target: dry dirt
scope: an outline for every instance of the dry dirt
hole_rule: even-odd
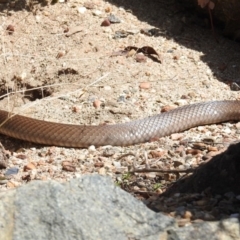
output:
[[[70,0],[53,4],[28,4],[24,1],[0,2],[0,32],[1,36],[0,49],[0,78],[2,99],[0,103],[1,109],[12,111],[30,117],[54,122],[95,125],[103,123],[112,123],[125,122],[159,113],[163,108],[174,107],[203,101],[231,99],[239,99],[239,92],[231,89],[238,89],[240,68],[239,64],[240,54],[239,44],[221,36],[221,30],[215,29],[216,35],[212,33],[207,16],[203,17],[192,13],[173,1],[163,1],[131,0],[127,1],[113,0],[108,2],[101,0],[92,1],[76,0]],[[54,179],[62,182],[87,174],[97,173],[110,176],[120,186],[149,205],[156,199],[158,194],[163,193],[171,183],[182,177],[185,173],[128,173],[128,169],[155,168],[165,170],[180,170],[191,169],[196,167],[225,150],[228,145],[239,138],[239,126],[233,122],[208,126],[202,126],[149,143],[126,147],[117,147],[107,146],[96,148],[92,146],[87,149],[62,148],[54,146],[42,146],[2,136],[0,139],[8,154],[7,169],[1,169],[1,191],[19,186],[33,180],[43,180]],[[206,197],[205,193],[199,193],[193,196],[192,208],[188,210],[175,202],[169,207],[159,209],[157,205],[151,207],[177,217],[182,225],[194,220],[212,220],[230,216],[239,216],[237,208],[215,214],[205,207]],[[140,55],[133,51],[124,56],[122,51],[129,46],[140,48],[147,46],[152,47],[159,55]],[[100,25],[111,13],[121,21],[104,27]],[[155,29],[152,36],[143,33],[150,29]],[[124,37],[114,38],[120,32]],[[233,195],[234,199],[240,201],[240,197]],[[221,199],[229,199],[224,194]],[[175,194],[173,199],[181,196]],[[211,140],[204,143],[204,139]]]

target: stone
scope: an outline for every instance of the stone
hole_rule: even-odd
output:
[[[0,222],[2,239],[13,239],[18,240],[23,239],[27,240],[34,239],[92,239],[113,239],[117,240],[128,239],[130,235],[132,239],[160,239],[161,234],[166,234],[165,230],[175,225],[175,220],[160,213],[156,213],[147,208],[145,205],[112,183],[110,178],[94,175],[72,180],[63,184],[53,181],[44,182],[36,181],[12,191],[1,193],[0,209],[1,213]]]

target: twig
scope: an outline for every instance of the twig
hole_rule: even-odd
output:
[[[209,3],[207,9],[208,7],[208,10],[210,18],[211,26],[213,35],[217,43],[219,43],[219,42],[215,33],[214,25],[213,24],[213,20],[212,16],[211,9],[209,6]]]
[[[141,169],[135,169],[131,171],[128,172],[131,173],[137,173],[152,172],[167,173],[190,173],[195,171],[196,169],[197,168],[189,169],[181,170],[177,169],[171,170],[158,169],[148,168],[145,168]]]
[[[30,106],[31,106],[35,105],[41,101],[53,101],[51,100],[56,99],[62,97],[68,96],[74,93],[76,93],[80,91],[81,91],[80,97],[86,92],[87,88],[91,86],[100,81],[109,75],[111,73],[106,73],[106,74],[93,82],[88,85],[84,88],[82,89],[78,89],[74,91],[54,97],[44,98],[38,101],[31,102],[31,104],[28,104],[20,108],[20,110],[23,110]],[[30,90],[29,88],[28,90]]]
[[[128,153],[124,154],[120,156],[116,159],[116,161],[120,160],[124,157],[128,156],[132,156],[136,157],[136,154],[132,153]]]

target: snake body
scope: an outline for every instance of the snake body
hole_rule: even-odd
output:
[[[39,120],[19,115],[13,115],[6,111],[0,110],[0,124],[1,122],[0,133],[4,134],[11,137],[39,144],[60,146],[69,147],[77,147],[81,148],[93,145],[98,146],[107,145],[124,146],[151,141],[171,134],[181,132],[196,126],[224,122],[232,120],[240,120],[240,101],[231,101],[226,100],[222,101],[215,101],[192,104],[177,108],[168,112],[163,113],[149,117],[121,124],[109,125],[88,126],[56,123]]]

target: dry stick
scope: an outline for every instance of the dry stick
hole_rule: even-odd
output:
[[[177,169],[171,170],[157,169],[149,168],[146,168],[142,169],[136,169],[128,172],[131,173],[137,173],[152,172],[167,173],[190,173],[194,172],[197,168],[189,169],[181,170]]]
[[[3,54],[0,55],[4,55],[3,59],[4,57],[4,63],[6,66],[7,60],[6,62],[5,52],[6,54],[4,40],[3,39],[3,35],[1,38],[2,42],[2,46]]]
[[[86,92],[87,88],[91,86],[100,81],[109,75],[111,73],[106,73],[106,74],[93,82],[88,85],[84,88],[82,89],[78,89],[74,91],[70,92],[66,94],[58,95],[60,96],[46,98],[42,99],[41,100],[37,102],[36,101],[30,104],[30,106],[32,106],[40,102],[41,101],[49,101],[55,99],[62,97],[68,96],[74,93],[76,93],[80,91],[81,91],[81,93],[80,97]],[[20,109],[22,110],[26,108],[27,107],[29,107],[28,103],[27,106],[24,106]],[[29,90],[31,90],[30,88]]]
[[[151,168],[149,167],[148,158],[146,151],[144,151],[144,155],[146,164],[144,165],[147,166],[143,169],[136,169],[134,165],[132,171],[129,171],[129,173],[135,173],[152,172],[169,173],[190,173],[195,171],[196,169],[197,168],[192,169],[178,170],[180,169],[169,170],[157,169]]]
[[[148,168],[148,166],[147,155],[145,151],[144,154],[146,161],[146,168],[140,169],[136,169],[136,164],[134,160],[133,169],[132,171],[128,171],[128,173],[132,173],[130,174],[137,173],[151,172],[168,173],[190,173],[194,172],[197,168],[188,169],[182,170],[176,169],[172,170],[156,169],[152,168]],[[127,153],[120,156],[116,159],[117,161],[127,156],[131,156],[135,157],[136,160],[137,156],[139,157],[139,153],[135,154],[131,152],[129,153]]]
[[[55,84],[46,85],[42,86],[33,88],[25,90],[24,88],[24,90],[20,90],[12,92],[9,92],[3,95],[1,95],[1,99],[2,98],[9,96],[10,94],[23,93],[26,91],[30,91],[34,90],[41,89],[54,86],[65,85],[71,85],[69,84],[74,85],[80,86],[80,84],[72,83],[61,83],[57,84],[57,83]]]
[[[20,90],[12,92],[7,93],[3,95],[0,96],[3,98],[9,96],[10,94],[23,93],[26,91],[30,91],[34,90],[41,89],[49,87],[65,85],[70,85],[68,84],[80,86],[80,84],[72,83],[60,83],[58,84],[54,84],[46,85],[38,87],[32,88],[25,90]],[[60,95],[55,97],[45,98],[38,101],[42,101],[47,100],[45,101],[51,100],[62,97],[70,95],[77,92],[81,90],[82,89],[78,89],[78,90],[73,91],[67,94]],[[92,83],[86,86],[82,91],[86,91],[86,88],[90,87],[96,83],[100,81],[104,78],[108,76],[111,73],[108,73],[98,79]],[[103,85],[98,85],[101,86]]]
[[[120,160],[124,157],[128,156],[132,156],[136,157],[136,154],[135,154],[131,152],[129,153],[127,153],[120,156],[116,159],[116,161]]]
[[[39,57],[32,55],[16,54],[2,53],[0,56],[3,56],[8,55],[22,57],[29,58],[34,57],[36,59],[41,59],[41,58],[49,60],[53,60],[54,59],[55,61],[56,57],[51,57],[41,56],[43,57],[39,56]],[[71,59],[64,58],[64,60],[71,61],[69,60],[74,61],[79,61],[88,60],[97,59],[93,57],[90,58],[69,58]],[[100,56],[99,58],[101,58]]]
[[[213,34],[214,37],[217,43],[219,43],[219,42],[215,33],[215,31],[213,23],[212,15],[211,10],[209,6],[209,2],[207,6],[210,18],[211,26]]]

